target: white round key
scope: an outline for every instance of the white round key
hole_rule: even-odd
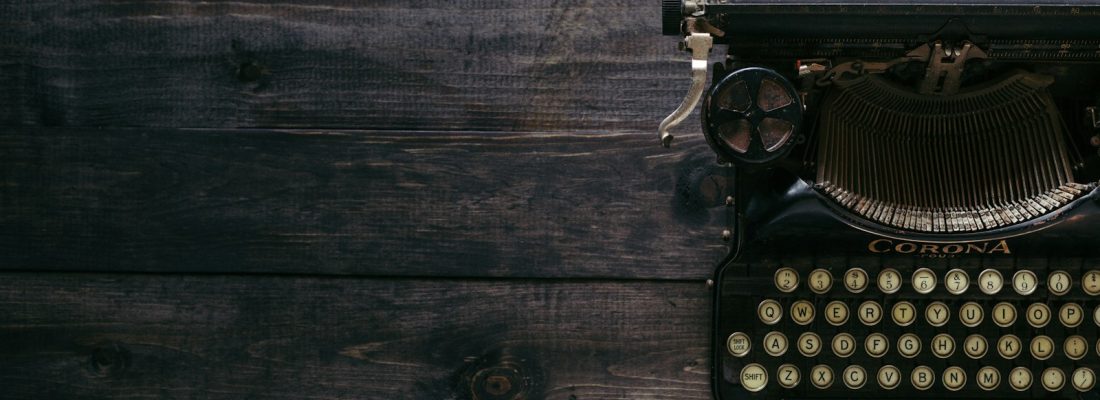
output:
[[[940,358],[948,358],[955,352],[955,341],[950,335],[941,333],[933,337],[930,343],[930,349],[934,355]]]
[[[799,352],[806,357],[814,357],[819,354],[823,345],[820,337],[818,334],[811,332],[805,332],[799,336],[797,344]]]
[[[1059,296],[1067,294],[1070,290],[1072,286],[1072,279],[1069,274],[1065,271],[1058,270],[1050,273],[1047,280],[1047,285],[1048,289],[1051,293]]]
[[[899,337],[897,348],[898,346],[898,351],[903,357],[910,358],[916,357],[921,352],[921,340],[916,334],[910,333],[906,333]]]
[[[861,303],[857,311],[859,320],[865,325],[871,326],[881,322],[883,310],[880,304],[874,301],[870,300]]]
[[[1082,322],[1084,318],[1084,312],[1082,307],[1075,303],[1065,303],[1059,310],[1059,320],[1063,326],[1071,328],[1079,326]]]
[[[1064,387],[1065,381],[1065,376],[1063,370],[1052,367],[1044,370],[1041,377],[1042,386],[1047,390],[1053,392],[1059,391]]]
[[[1024,391],[1030,389],[1032,382],[1032,373],[1025,367],[1016,367],[1011,370],[1009,374],[1009,384],[1015,391]]]
[[[1000,380],[1000,373],[995,367],[987,366],[979,369],[976,376],[976,384],[982,389],[988,391],[994,390],[999,386]]]
[[[808,325],[813,321],[814,315],[814,309],[813,304],[805,300],[800,300],[795,302],[791,306],[791,313],[790,311],[791,318],[794,322],[800,325]]]
[[[1079,335],[1071,335],[1064,340],[1063,347],[1063,352],[1068,359],[1075,360],[1080,360],[1087,354],[1088,350],[1087,348],[1088,342],[1085,338]]]
[[[946,275],[944,281],[945,288],[949,293],[958,295],[965,293],[969,286],[969,277],[966,272],[960,269],[951,269]]]
[[[880,333],[871,333],[865,339],[864,347],[869,356],[878,358],[886,354],[889,348],[889,341],[886,336]]]
[[[767,384],[768,380],[768,375],[766,370],[762,365],[755,363],[751,363],[742,368],[740,378],[742,387],[747,390],[753,392],[757,392],[763,390]]]
[[[1022,342],[1016,335],[1008,334],[1003,336],[998,340],[997,347],[998,353],[1005,359],[1013,359],[1021,353],[1022,349]]]
[[[879,369],[877,376],[877,380],[881,388],[888,390],[891,390],[899,386],[901,379],[901,373],[899,369],[892,365],[885,365]]]
[[[780,386],[790,389],[795,387],[800,383],[801,377],[800,371],[794,364],[784,364],[778,367],[777,372],[776,380]]]
[[[775,300],[768,299],[763,301],[758,305],[758,309],[757,311],[760,321],[767,325],[773,325],[777,323],[782,319],[783,309],[779,302]]]
[[[1032,357],[1038,360],[1044,360],[1049,359],[1054,352],[1054,341],[1048,336],[1044,335],[1040,335],[1033,338],[1029,347]]]
[[[797,289],[799,282],[799,277],[797,272],[792,268],[784,267],[777,270],[774,276],[774,281],[776,288],[782,292],[790,293]]]
[[[902,282],[900,273],[896,270],[891,268],[887,268],[880,271],[877,278],[877,284],[880,291],[887,294],[891,294],[896,292],[900,289]]]
[[[977,302],[967,302],[961,306],[959,314],[960,322],[967,327],[975,327],[981,324],[984,318],[984,313],[982,308]]]
[[[966,372],[961,368],[957,366],[951,366],[944,370],[942,378],[944,387],[952,391],[956,391],[960,390],[965,386],[966,380]]]
[[[895,324],[899,326],[908,326],[914,322],[916,318],[916,307],[911,303],[907,301],[902,301],[895,304],[894,305],[891,310],[891,315]]]
[[[749,353],[751,346],[751,342],[747,334],[740,332],[734,332],[727,338],[727,348],[730,354],[736,357],[742,357]]]
[[[950,310],[943,302],[936,301],[927,305],[925,312],[925,318],[928,323],[933,326],[938,327],[942,326],[947,323],[950,317]]]
[[[786,353],[788,346],[787,336],[782,333],[777,331],[773,331],[765,335],[763,344],[765,352],[766,352],[770,355],[778,357]]]
[[[1090,270],[1083,275],[1081,285],[1084,292],[1089,295],[1095,296],[1100,294],[1100,270]]]
[[[1016,308],[1011,303],[1005,302],[1002,302],[995,304],[991,312],[994,323],[998,326],[1003,327],[1008,327],[1014,324],[1017,317]]]
[[[816,365],[811,370],[810,380],[813,386],[819,389],[828,389],[832,384],[834,379],[833,375],[833,371],[828,365]]]
[[[862,388],[866,382],[867,375],[866,371],[863,367],[856,365],[848,365],[843,372],[843,380],[846,387],[853,390]]]
[[[1002,274],[998,270],[992,269],[986,269],[979,274],[978,281],[978,286],[980,291],[988,295],[992,295],[998,293],[1002,288],[1004,283]]]
[[[1016,292],[1021,295],[1028,295],[1034,292],[1036,287],[1038,284],[1038,280],[1035,274],[1029,270],[1019,270],[1013,276],[1013,287]]]
[[[973,359],[979,359],[985,355],[988,349],[988,343],[985,338],[985,337],[979,334],[972,334],[965,339],[963,345],[964,354]]]
[[[927,366],[922,365],[914,368],[911,374],[911,383],[913,387],[919,390],[926,390],[932,387],[935,381],[935,375],[933,370]]]
[[[1081,392],[1086,392],[1092,390],[1096,383],[1096,376],[1092,368],[1082,367],[1076,369],[1073,373],[1071,379],[1072,386],[1077,390]]]
[[[852,293],[861,293],[868,287],[868,275],[866,271],[861,268],[851,268],[844,274],[844,284],[847,290]]]
[[[1049,323],[1051,316],[1050,308],[1045,303],[1033,303],[1026,309],[1026,318],[1031,326],[1037,328],[1041,328],[1045,326]]]
[[[809,276],[807,284],[812,292],[819,294],[826,294],[831,288],[833,283],[833,279],[831,274],[828,270],[819,268],[812,271]]]
[[[912,286],[915,291],[922,294],[926,294],[932,292],[936,285],[936,276],[933,271],[927,268],[921,268],[913,272],[912,279]]]
[[[832,301],[825,306],[823,313],[826,320],[832,325],[839,326],[848,321],[849,315],[849,310],[846,303],[839,301]]]
[[[851,356],[855,352],[856,346],[856,342],[853,336],[847,333],[838,333],[833,339],[831,345],[833,351],[836,356],[844,358]]]

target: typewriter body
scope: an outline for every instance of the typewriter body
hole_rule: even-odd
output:
[[[731,254],[717,269],[714,313],[713,378],[716,399],[841,398],[1100,398],[1100,152],[1100,1],[1021,1],[977,2],[668,0],[662,3],[665,34],[682,36],[682,48],[691,53],[693,82],[686,99],[660,126],[662,144],[671,145],[671,130],[701,102],[702,130],[720,162],[735,166]],[[712,48],[726,54],[715,64]]]

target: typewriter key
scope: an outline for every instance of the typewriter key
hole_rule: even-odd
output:
[[[792,304],[791,309],[791,319],[796,323],[800,325],[808,325],[814,319],[814,309],[812,303],[804,300],[799,300]]]
[[[952,366],[945,369],[942,375],[944,387],[952,391],[957,391],[963,388],[966,382],[966,372],[961,368],[956,366]]]
[[[1035,288],[1037,285],[1037,278],[1035,274],[1028,270],[1019,270],[1013,276],[1013,287],[1016,292],[1021,295],[1028,295],[1034,292]]]
[[[1077,391],[1086,392],[1092,390],[1096,382],[1096,376],[1092,369],[1084,367],[1078,368],[1073,372],[1071,380],[1073,386]]]
[[[1041,379],[1042,386],[1047,390],[1053,392],[1061,390],[1065,382],[1065,377],[1063,371],[1057,368],[1052,367],[1044,370]]]
[[[1064,352],[1067,358],[1074,360],[1080,360],[1087,354],[1087,341],[1081,336],[1077,335],[1073,335],[1066,338],[1064,342]]]
[[[963,344],[964,352],[966,355],[973,359],[979,359],[987,353],[988,344],[984,336],[977,334],[972,334],[965,339]]]
[[[852,268],[847,271],[845,275],[844,282],[845,286],[850,293],[860,293],[866,289],[868,282],[868,276],[865,270],[861,268]]]
[[[899,326],[909,326],[916,318],[916,310],[912,303],[906,301],[902,301],[892,306],[892,318],[895,324]]]
[[[880,291],[887,294],[896,293],[901,286],[901,275],[897,270],[890,268],[881,270],[877,278],[877,284]]]
[[[783,355],[787,351],[788,345],[787,337],[782,333],[776,331],[772,331],[767,334],[764,339],[764,350],[770,355],[778,357]]]
[[[832,350],[836,356],[844,358],[851,356],[855,350],[855,344],[856,342],[853,336],[847,333],[838,333],[833,339],[831,343]]]
[[[949,293],[955,294],[957,295],[965,293],[969,286],[969,278],[966,272],[960,269],[952,269],[945,277],[945,287]]]
[[[936,276],[929,268],[920,268],[913,273],[912,280],[913,289],[918,293],[925,294],[930,293],[935,288],[936,282]]]
[[[932,353],[939,358],[948,358],[954,353],[955,347],[955,341],[950,335],[941,333],[933,337],[930,343]]]
[[[843,380],[846,387],[854,390],[862,388],[866,382],[866,372],[863,367],[856,365],[849,365],[843,372]]]
[[[983,321],[984,317],[983,311],[980,305],[975,302],[966,302],[961,308],[959,317],[962,324],[968,327],[976,327]]]
[[[937,327],[944,326],[950,317],[950,312],[947,306],[941,302],[937,301],[927,305],[925,313],[925,318],[930,325]]]
[[[774,276],[774,281],[777,289],[783,292],[789,293],[797,289],[799,281],[798,273],[794,269],[785,267],[777,270]]]
[[[978,279],[979,289],[984,293],[990,295],[996,294],[1002,289],[1003,283],[1003,278],[1000,272],[994,269],[987,269],[980,273]]]
[[[727,347],[730,354],[737,357],[742,357],[749,353],[751,346],[751,342],[747,334],[740,332],[734,332],[727,340]]]
[[[775,324],[780,321],[783,312],[782,310],[782,306],[775,300],[768,299],[761,302],[758,307],[758,316],[763,323],[769,325]]]
[[[914,368],[911,374],[911,383],[913,387],[919,390],[927,390],[935,383],[934,372],[930,367],[921,365]]]
[[[1094,321],[1099,327],[1100,325],[1100,305],[1098,305],[1094,310]]]
[[[1063,326],[1071,328],[1079,326],[1083,319],[1083,310],[1081,306],[1075,303],[1066,303],[1059,309],[1059,319]]]
[[[858,317],[862,323],[869,326],[874,325],[881,321],[882,315],[882,307],[877,302],[871,301],[865,301],[858,307]]]
[[[899,369],[892,365],[885,365],[879,369],[877,376],[877,380],[879,384],[883,389],[890,390],[899,386],[901,373]]]
[[[827,389],[833,384],[833,371],[828,365],[816,365],[811,370],[811,382],[813,386],[819,389]]]
[[[1032,373],[1025,367],[1016,367],[1011,370],[1009,374],[1009,384],[1015,391],[1024,391],[1030,389],[1032,382]]]
[[[921,342],[919,337],[912,333],[906,333],[899,337],[898,344],[898,351],[903,357],[910,358],[916,357],[921,352]]]
[[[1050,319],[1050,309],[1045,303],[1033,303],[1027,308],[1026,313],[1028,323],[1035,328],[1040,328],[1046,326]]]
[[[998,353],[1005,359],[1013,359],[1019,355],[1022,350],[1022,342],[1017,336],[1010,334],[1002,336],[998,341],[997,346]]]
[[[1044,335],[1040,335],[1033,338],[1029,347],[1032,357],[1038,360],[1044,360],[1049,359],[1054,352],[1054,341],[1048,336]]]
[[[996,389],[999,385],[1000,375],[998,370],[994,367],[986,366],[978,370],[976,377],[976,382],[979,387],[984,390],[989,391]]]
[[[868,355],[878,358],[886,354],[889,348],[889,342],[886,336],[880,333],[872,333],[865,338],[865,348]]]
[[[1016,310],[1014,306],[1007,302],[1002,302],[995,305],[992,310],[992,316],[995,324],[1001,327],[1010,327],[1016,320]]]
[[[1082,280],[1082,288],[1085,293],[1094,296],[1100,294],[1100,270],[1090,270],[1083,275]]]
[[[777,381],[780,386],[790,389],[796,387],[800,381],[800,371],[794,364],[784,364],[779,366],[777,372]]]
[[[1072,282],[1070,275],[1067,272],[1059,270],[1053,272],[1048,276],[1047,285],[1049,291],[1054,294],[1059,296],[1067,294],[1071,288]]]
[[[766,386],[768,379],[767,372],[761,364],[753,363],[745,366],[742,370],[740,376],[742,385],[747,391],[756,392],[762,390]]]
[[[820,337],[818,334],[811,332],[804,332],[798,339],[798,349],[801,354],[806,357],[814,357],[818,355],[822,347],[822,342]]]
[[[808,285],[811,291],[818,294],[825,294],[832,288],[832,275],[826,269],[816,269],[810,273],[809,278]]]
[[[826,320],[831,324],[835,326],[839,326],[847,322],[849,314],[848,306],[844,302],[838,301],[832,301],[826,305],[824,312]]]

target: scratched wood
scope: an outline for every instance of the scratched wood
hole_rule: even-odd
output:
[[[275,3],[251,1],[33,2],[1,0],[0,9],[0,124],[25,126],[270,127],[441,130],[616,130],[653,131],[660,120],[680,102],[690,82],[688,54],[676,50],[677,38],[661,36],[658,2],[570,0],[561,1],[461,0],[410,1],[294,0]]]
[[[664,398],[710,399],[707,352],[709,292],[701,282],[553,282],[316,278],[293,277],[0,273],[0,378],[3,382],[0,399],[50,398],[359,399],[471,399],[476,390],[482,400],[506,399],[522,390],[526,398],[571,400]]]
[[[654,134],[503,133],[336,131],[20,128],[0,132],[0,153],[5,154],[0,176],[0,269],[33,270],[347,274],[390,276],[603,277],[635,278],[706,279],[727,250],[720,238],[726,213],[722,192],[701,179],[720,172],[701,139],[685,140],[671,150],[659,147]]]

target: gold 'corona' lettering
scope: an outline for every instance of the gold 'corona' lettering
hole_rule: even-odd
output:
[[[890,239],[880,238],[868,242],[867,250],[873,253],[891,253],[927,255],[934,254],[1012,254],[1009,245],[1006,240],[1000,240],[996,242],[983,242],[959,244],[944,244],[917,242],[895,241]]]

